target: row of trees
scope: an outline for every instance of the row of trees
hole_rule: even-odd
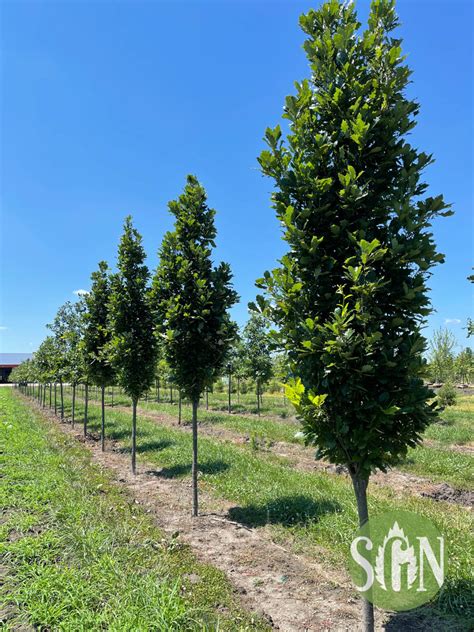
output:
[[[192,402],[193,453],[192,457],[193,515],[198,514],[198,427],[197,414],[199,401],[204,391],[211,387],[223,372],[231,382],[232,376],[254,379],[259,408],[263,385],[272,377],[274,360],[270,348],[265,319],[260,315],[253,315],[239,336],[237,325],[229,317],[229,308],[239,299],[232,286],[232,276],[228,263],[213,266],[211,257],[216,235],[214,220],[215,211],[207,206],[206,192],[194,176],[188,176],[183,194],[168,206],[175,219],[174,230],[166,233],[159,251],[159,264],[152,278],[146,265],[141,236],[133,226],[131,218],[127,216],[118,250],[117,270],[112,272],[105,261],[100,261],[97,270],[91,274],[91,289],[76,303],[68,302],[60,308],[53,322],[49,326],[51,333],[40,346],[33,360],[20,366],[12,375],[13,380],[24,383],[39,382],[38,397],[46,402],[46,385],[59,384],[61,418],[64,419],[64,383],[72,386],[72,423],[74,423],[77,386],[83,382],[85,386],[84,434],[87,434],[89,391],[90,384],[99,387],[101,394],[101,446],[105,450],[105,389],[116,383],[132,399],[131,468],[136,473],[137,402],[163,376],[174,383],[180,394]]]
[[[443,255],[437,252],[430,226],[435,218],[452,213],[442,196],[430,197],[421,172],[434,160],[408,143],[409,133],[415,126],[420,105],[405,95],[411,73],[401,52],[401,40],[392,34],[398,23],[393,0],[373,0],[366,30],[362,30],[353,3],[328,0],[318,9],[300,17],[311,72],[310,77],[296,84],[296,94],[287,97],[283,115],[290,128],[285,141],[279,126],[266,130],[267,149],[259,157],[262,172],[274,180],[273,205],[289,249],[276,268],[257,282],[263,293],[251,308],[275,324],[273,342],[287,354],[291,376],[286,391],[300,417],[307,443],[317,446],[319,456],[346,467],[352,479],[361,526],[368,520],[367,489],[372,471],[390,467],[421,440],[422,433],[437,415],[431,392],[424,383],[426,344],[420,330],[431,310],[427,284],[433,266],[443,262]],[[137,400],[153,379],[158,343],[181,391],[193,401],[193,513],[197,515],[197,403],[204,388],[214,380],[226,362],[237,330],[227,311],[237,301],[227,264],[212,268],[210,256],[215,240],[214,212],[206,206],[205,193],[195,178],[189,177],[183,195],[169,206],[176,219],[175,230],[165,236],[160,253],[160,264],[151,286],[139,237],[128,219],[119,250],[118,272],[107,282],[104,275],[107,311],[103,342],[89,349],[88,366],[96,362],[113,367],[118,381],[134,401],[134,429]],[[374,630],[372,604],[364,601],[364,628]]]

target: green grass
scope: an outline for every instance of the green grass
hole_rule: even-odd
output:
[[[283,419],[294,416],[294,409],[288,401],[282,394],[274,393],[264,393],[260,412],[263,417],[268,416],[278,419]],[[233,392],[231,401],[233,413],[252,414],[257,414],[256,395],[252,393],[240,394],[239,398]],[[173,393],[173,403],[171,403],[171,395],[169,389],[160,388],[160,399],[158,403],[156,389],[151,389],[148,396],[147,405],[170,405],[172,409],[177,410],[178,393],[174,388]],[[227,392],[208,393],[208,401],[209,411],[228,412],[228,396]],[[131,405],[131,400],[116,387],[114,387],[114,403],[120,405]],[[112,388],[106,390],[106,401],[109,405],[112,400]],[[205,410],[206,397],[201,398],[201,408]],[[97,396],[93,387],[91,387],[91,396]],[[183,400],[183,409],[191,403]],[[145,404],[145,397],[140,402],[141,406]]]
[[[27,624],[41,630],[89,631],[94,630],[124,631],[249,630],[268,629],[240,608],[224,575],[215,568],[198,563],[187,548],[172,539],[166,539],[150,520],[106,474],[91,464],[89,451],[64,435],[14,396],[10,389],[2,388],[0,392],[0,428],[3,476],[0,497],[4,515],[0,529],[0,551],[7,574],[1,594],[6,609],[11,615],[2,629],[13,630]],[[191,573],[199,577],[201,581],[188,580]]]
[[[254,527],[269,525],[276,538],[294,542],[297,547],[315,555],[320,561],[322,556],[328,563],[345,564],[349,547],[357,522],[352,488],[346,479],[322,473],[306,473],[290,468],[290,462],[262,452],[255,452],[248,446],[237,446],[229,442],[202,437],[199,446],[200,453],[201,487],[215,496],[234,502],[236,506],[229,512],[230,518]],[[396,499],[393,490],[386,488],[372,488],[369,501],[371,514],[375,514],[396,508],[414,511],[431,519],[446,537],[449,554],[449,565],[446,583],[434,607],[440,615],[466,613],[474,608],[470,552],[474,546],[474,527],[472,514],[464,508],[406,495],[401,499]],[[162,468],[161,475],[167,477],[189,477],[191,461],[191,435],[159,424],[140,416],[138,445],[139,457]],[[108,409],[106,431],[108,436],[121,442],[125,450],[129,450],[130,414]],[[92,404],[90,429],[99,430],[99,408]]]
[[[464,445],[470,442],[474,442],[474,396],[459,396],[456,405],[446,408],[440,415],[440,420],[429,427],[424,436],[443,445],[449,445],[453,444]]]
[[[294,437],[300,429],[299,424],[287,419],[269,418],[254,416],[247,416],[207,410],[202,405],[199,409],[199,419],[201,424],[222,427],[242,435],[261,437],[268,441],[297,443],[302,444],[301,439]],[[165,414],[177,419],[178,413],[178,405],[164,402],[157,403],[156,401],[142,399],[139,403],[139,411]],[[131,401],[127,396],[116,392],[114,396],[114,405],[123,406],[131,406]],[[192,410],[190,406],[183,403],[182,408],[182,421],[191,422],[192,416]],[[67,387],[68,405],[66,409],[69,415],[70,408],[69,404],[71,389]],[[106,403],[110,408],[111,400],[110,395]],[[82,400],[78,400],[78,405],[82,405]],[[93,396],[97,398],[94,391]]]
[[[448,449],[420,446],[415,449],[409,450],[407,458],[398,468],[408,472],[412,472],[438,482],[447,482],[458,488],[471,490],[474,489],[474,457],[470,455],[461,453]]]
[[[441,421],[429,427],[425,434],[426,438],[435,439],[439,446],[422,446],[410,451],[407,459],[397,469],[418,474],[436,482],[447,482],[456,487],[471,490],[474,486],[474,460],[471,455],[450,451],[448,446],[454,442],[461,443],[460,438],[472,439],[473,424],[474,398],[464,397],[457,406],[447,409],[442,413]],[[295,435],[300,427],[292,421],[244,416],[226,414],[200,408],[199,415],[201,423],[225,428],[237,433],[274,442],[303,443]],[[166,414],[177,418],[178,410],[176,404],[140,401],[140,410]],[[191,421],[191,409],[183,404],[182,417],[184,421]],[[114,398],[115,402],[127,406],[130,400],[124,395]],[[443,419],[451,419],[451,425],[447,426]]]

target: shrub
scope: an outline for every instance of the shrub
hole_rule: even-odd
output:
[[[455,405],[457,398],[457,394],[455,388],[452,383],[447,382],[440,388],[437,394],[437,401],[440,407],[446,407]]]

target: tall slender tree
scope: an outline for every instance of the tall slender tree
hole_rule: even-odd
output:
[[[98,263],[98,270],[92,273],[91,277],[92,283],[90,291],[84,296],[87,309],[85,316],[85,325],[83,345],[85,357],[87,381],[100,387],[101,391],[101,447],[103,452],[105,448],[105,388],[113,383],[114,371],[109,356],[109,352],[111,337],[111,330],[109,326],[109,307],[111,290],[108,265],[104,260]]]
[[[118,272],[111,277],[111,291],[109,305],[109,324],[111,328],[111,340],[108,346],[113,367],[116,371],[117,381],[132,401],[131,467],[134,474],[136,473],[136,421],[138,400],[150,387],[153,382],[156,359],[156,339],[154,333],[154,322],[150,304],[149,279],[149,271],[145,263],[146,256],[142,243],[142,237],[132,225],[132,220],[129,215],[125,220],[124,231],[118,248]]]
[[[259,314],[252,313],[249,320],[243,330],[243,362],[246,375],[254,381],[256,390],[258,415],[260,415],[262,392],[263,385],[270,380],[273,374],[273,365],[267,324],[264,317]]]
[[[54,380],[57,373],[60,362],[55,336],[47,336],[40,345],[34,357],[34,360],[40,380],[44,385],[49,384]],[[23,367],[25,363],[19,366]]]
[[[60,388],[61,414],[61,419],[64,419],[64,382],[74,382],[77,378],[77,371],[80,370],[79,364],[80,358],[80,339],[82,335],[82,323],[84,307],[81,301],[74,303],[68,301],[60,307],[52,323],[48,325],[54,335],[56,350],[56,379],[59,380]]]
[[[205,388],[211,386],[223,366],[228,348],[236,334],[236,326],[229,317],[228,310],[237,300],[237,294],[232,288],[230,267],[225,262],[213,268],[211,257],[212,249],[215,245],[216,231],[214,221],[215,211],[207,205],[206,192],[194,176],[188,176],[183,194],[176,200],[169,203],[169,209],[175,218],[175,230],[165,235],[160,251],[160,263],[154,278],[152,291],[158,335],[163,340],[165,356],[181,393],[192,401],[193,456],[192,460],[193,516],[198,516],[198,439],[197,414],[199,399]]]
[[[419,328],[431,311],[426,284],[430,268],[444,259],[436,250],[430,228],[432,219],[447,212],[443,197],[425,197],[427,185],[421,181],[421,172],[433,159],[410,145],[406,135],[413,129],[420,106],[405,95],[410,73],[401,54],[401,40],[392,34],[398,23],[393,0],[373,0],[366,30],[361,32],[353,4],[331,0],[300,18],[300,25],[307,36],[304,46],[311,66],[311,77],[297,84],[296,95],[287,97],[284,116],[289,122],[289,134],[285,143],[279,126],[266,132],[267,149],[259,157],[263,173],[275,180],[274,207],[289,248],[279,267],[258,282],[269,298],[256,301],[279,326],[279,341],[288,354],[295,379],[287,391],[302,421],[307,442],[317,445],[321,457],[348,466],[356,496],[360,525],[368,521],[367,488],[371,472],[389,467],[420,441],[423,430],[435,417],[430,390],[423,385],[425,343]],[[365,630],[373,630],[373,606],[364,601]]]

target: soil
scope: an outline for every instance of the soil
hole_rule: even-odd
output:
[[[435,489],[422,493],[422,495],[433,499],[449,502],[453,502],[470,507],[474,507],[474,492],[467,490],[456,489],[446,484],[441,484]]]

